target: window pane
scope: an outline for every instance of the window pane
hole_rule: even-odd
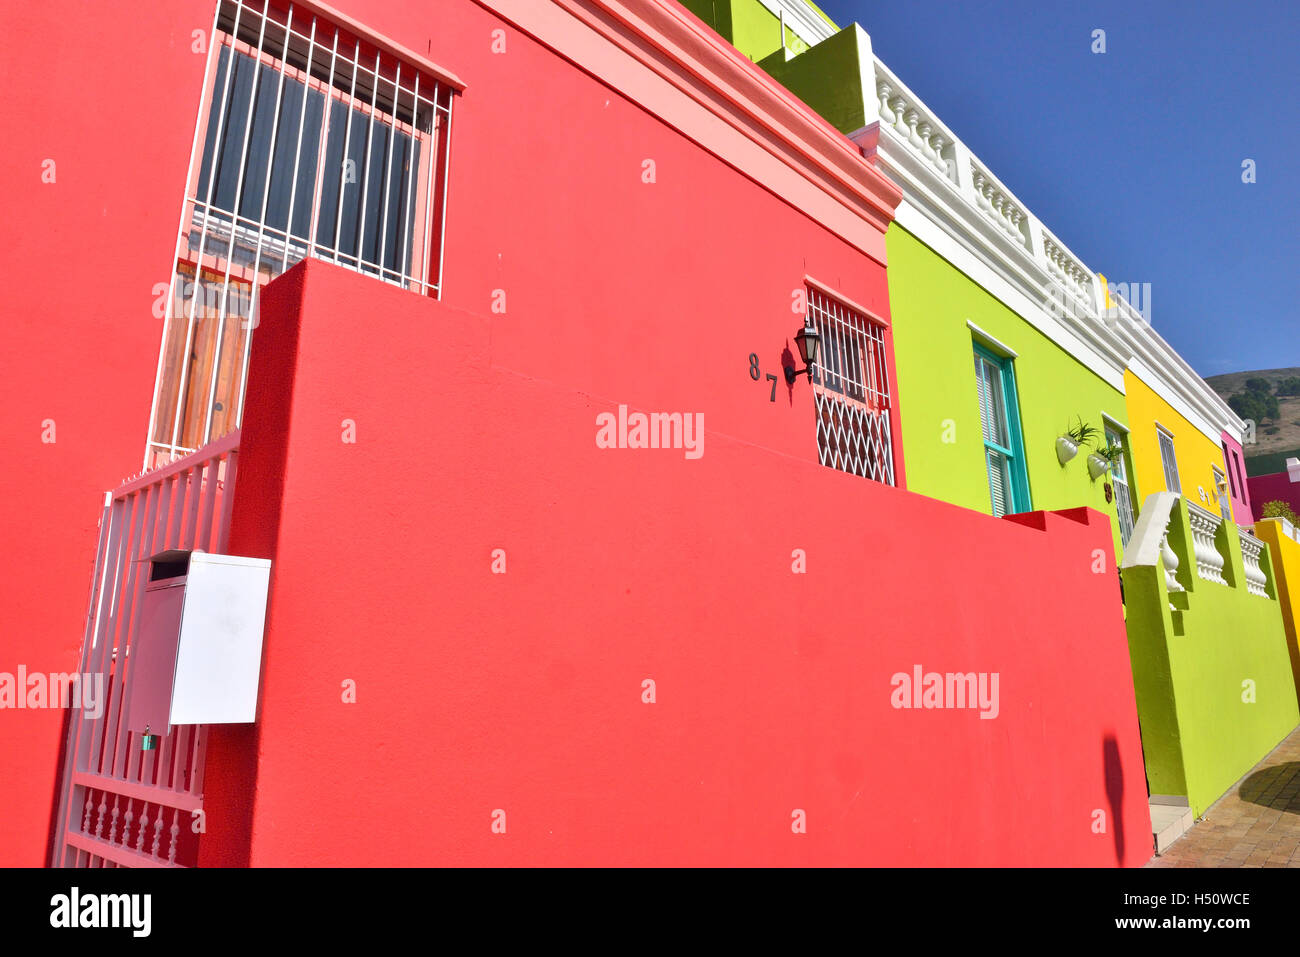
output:
[[[279,128],[277,134],[266,219],[267,225],[283,232],[288,228],[289,205],[293,203],[293,235],[305,239],[310,228],[311,206],[314,196],[318,147],[324,106],[324,95],[315,89],[308,93],[305,108],[303,102],[305,87],[301,82],[285,80]],[[295,153],[299,159],[295,186],[294,167]],[[302,129],[301,148],[298,143],[300,120]]]
[[[1178,473],[1173,441],[1172,437],[1162,431],[1158,431],[1159,443],[1167,490],[1181,494],[1181,486]]]
[[[1116,500],[1118,517],[1120,525],[1122,546],[1126,546],[1132,534],[1134,526],[1134,519],[1131,494],[1126,482],[1117,477],[1113,483]]]
[[[986,455],[992,509],[994,517],[1000,517],[1008,513],[1010,480],[1005,458],[1002,454],[987,448]]]
[[[1112,477],[1114,481],[1122,483],[1127,482],[1125,461],[1122,454],[1115,462],[1112,468]],[[1123,450],[1124,444],[1122,438],[1116,433],[1109,429],[1105,429],[1105,435],[1107,444],[1112,447],[1119,447]]]
[[[982,396],[985,407],[983,414],[985,441],[1009,448],[1002,370],[981,356],[977,362],[982,368]]]

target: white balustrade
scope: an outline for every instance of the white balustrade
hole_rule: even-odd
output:
[[[881,126],[891,127],[916,155],[953,183],[957,183],[956,164],[953,158],[953,140],[939,129],[937,121],[927,114],[911,94],[901,88],[901,84],[882,74],[877,63],[877,93]]]
[[[1193,541],[1193,549],[1199,578],[1224,585],[1228,584],[1223,573],[1226,562],[1216,543],[1218,531],[1223,521],[1222,517],[1199,507],[1189,502],[1187,504]]]
[[[1044,254],[1049,273],[1071,292],[1089,305],[1093,304],[1093,290],[1091,274],[1056,241],[1045,233],[1042,238]]]
[[[1028,221],[1027,215],[1008,193],[997,186],[989,175],[972,161],[971,166],[971,175],[977,203],[983,213],[1010,238],[1028,251],[1030,244],[1030,239],[1025,225]]]
[[[1260,558],[1264,543],[1244,530],[1239,530],[1239,534],[1245,570],[1246,586],[1249,593],[1258,596],[1267,597],[1267,576],[1261,565]]]

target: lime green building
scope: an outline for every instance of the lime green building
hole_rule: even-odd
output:
[[[1012,193],[906,83],[874,55],[870,36],[856,23],[840,29],[802,0],[688,0],[687,6],[851,140],[902,188],[903,200],[886,234],[887,276],[907,489],[990,514],[1091,507],[1111,517],[1115,546],[1112,555],[1079,557],[1123,582],[1114,608],[1076,608],[1062,595],[1062,614],[1125,615],[1152,803],[1199,815],[1300,722],[1281,597],[1268,550],[1230,503],[1226,438],[1243,435],[1244,424],[1117,290],[1111,289]],[[1042,641],[1053,640],[1051,622],[1042,622]]]

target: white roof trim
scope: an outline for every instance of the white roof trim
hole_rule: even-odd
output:
[[[897,208],[896,225],[906,230],[1030,325],[1119,392],[1124,392],[1124,362],[1116,353],[1101,353],[1058,318],[1053,316],[990,265],[986,256],[977,255],[969,240],[963,241],[957,228],[949,224],[940,225],[905,198]]]
[[[1144,323],[1120,323],[1118,331],[1135,355],[1141,357],[1145,374],[1138,376],[1154,388],[1153,379],[1157,379],[1166,390],[1178,396],[1182,404],[1195,410],[1206,427],[1198,426],[1218,444],[1222,442],[1221,432],[1226,431],[1241,441],[1245,427],[1243,420],[1234,413],[1231,408],[1152,327]],[[1138,370],[1131,364],[1136,375]]]
[[[1019,354],[1014,350],[982,329],[972,321],[968,319],[966,323],[969,329],[988,346],[990,346],[996,351],[1009,358],[1018,358]]]
[[[1218,445],[1223,431],[1243,437],[1245,424],[1178,353],[1125,303],[1118,320],[1101,314],[1103,300],[1099,278],[1014,196],[878,57],[873,59],[876,80],[889,85],[891,98],[901,96],[918,115],[907,136],[879,119],[861,133],[876,129],[875,154],[880,168],[902,188],[905,197],[898,209],[896,222],[1108,383],[1123,392],[1123,370],[1128,367]],[[1077,292],[1062,282],[1044,248],[1046,241],[1055,245],[1073,264],[1086,272],[1091,300],[1079,314],[1051,306],[1050,290],[1077,298]],[[1027,242],[993,222],[997,217],[979,206],[973,167],[1023,215]],[[910,140],[925,122],[947,141],[942,158],[947,164],[946,174]],[[879,100],[873,112],[879,117]]]
[[[1216,447],[1220,447],[1222,442],[1221,429],[1215,427],[1212,421],[1191,406],[1179,392],[1171,388],[1165,376],[1157,374],[1140,356],[1135,355],[1130,363],[1130,371],[1197,430],[1207,437]],[[1178,433],[1158,421],[1154,423],[1172,436]]]

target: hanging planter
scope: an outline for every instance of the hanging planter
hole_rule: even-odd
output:
[[[1056,441],[1056,451],[1059,462],[1063,466],[1075,457],[1078,453],[1079,447],[1092,439],[1098,434],[1095,428],[1083,422],[1080,416],[1077,426],[1068,428],[1066,432],[1058,437]]]
[[[1056,450],[1058,459],[1063,466],[1076,456],[1078,452],[1078,445],[1068,436],[1062,435],[1057,438],[1056,443]]]
[[[1113,469],[1116,464],[1122,460],[1123,451],[1121,446],[1104,444],[1090,451],[1087,460],[1088,468],[1091,479],[1095,481],[1101,476]]]

